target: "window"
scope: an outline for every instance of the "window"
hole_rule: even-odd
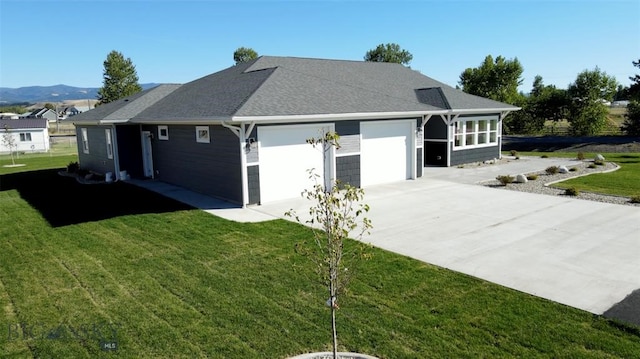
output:
[[[31,135],[31,133],[20,133],[19,135],[21,143],[22,142],[30,142],[32,140]]]
[[[109,129],[105,129],[106,148],[107,154],[107,158],[109,159],[113,159],[113,150],[111,134],[111,130]]]
[[[162,125],[160,126],[158,126],[158,139],[161,140],[167,140],[169,139],[168,134],[168,126]]]
[[[458,148],[479,147],[495,145],[497,143],[498,125],[498,119],[480,118],[475,119],[468,119],[455,122],[454,127],[454,148]]]
[[[210,139],[209,126],[196,126],[196,141],[199,143],[210,143]]]
[[[82,144],[83,149],[83,153],[88,154],[89,154],[89,149],[88,138],[87,129],[85,128],[81,128]]]

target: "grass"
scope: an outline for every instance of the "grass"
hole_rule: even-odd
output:
[[[600,134],[603,135],[620,135],[621,133],[620,127],[624,122],[627,111],[626,107],[608,107],[609,113],[608,112],[606,123]],[[543,133],[549,135],[567,135],[571,123],[566,119],[555,122],[556,121],[546,121],[544,125]]]
[[[75,143],[65,142],[61,142],[52,144],[50,152],[46,153],[32,153],[20,154],[15,160],[15,164],[23,164],[26,166],[14,167],[4,167],[13,163],[9,154],[0,155],[0,175],[5,174],[54,168],[63,168],[70,162],[78,161],[77,148]]]
[[[618,164],[621,168],[615,172],[593,174],[588,176],[580,177],[561,182],[552,186],[563,189],[574,187],[580,192],[584,191],[612,195],[630,197],[640,195],[640,153],[602,153],[606,160]],[[575,159],[578,153],[566,152],[544,152],[550,157]],[[526,152],[520,154],[527,156],[540,156],[540,152]],[[585,159],[593,159],[596,153],[585,153]]]
[[[325,289],[313,280],[313,269],[308,261],[294,253],[294,243],[310,235],[307,228],[282,220],[253,224],[236,223],[194,210],[130,185],[80,185],[68,178],[51,176],[55,170],[1,176],[2,183],[13,184],[0,189],[0,335],[0,357],[137,358],[284,358],[294,354],[329,349],[331,341]],[[569,357],[602,358],[630,358],[640,353],[640,329],[385,251],[373,249],[373,259],[363,262],[347,296],[342,298],[337,322],[341,349],[363,352],[386,358]],[[50,225],[49,220],[55,209],[63,213],[75,206],[86,212],[101,211],[119,202],[128,212],[64,225]],[[38,182],[49,182],[70,200],[66,203],[37,199]],[[99,350],[100,338],[118,341],[117,353]],[[152,213],[152,209],[162,207],[161,213]]]

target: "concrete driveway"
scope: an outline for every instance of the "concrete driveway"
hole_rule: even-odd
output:
[[[640,287],[640,207],[617,205],[560,197],[494,189],[468,183],[495,178],[497,174],[513,174],[541,170],[551,165],[567,164],[567,160],[547,159],[529,159],[525,161],[513,161],[507,164],[464,169],[452,168],[426,168],[424,177],[417,180],[374,186],[366,189],[365,200],[371,207],[369,215],[374,227],[366,240],[375,246],[515,289],[597,314],[602,314]],[[300,215],[305,213],[310,203],[299,199],[253,207],[249,210],[284,219],[283,213],[293,207]]]
[[[417,180],[374,186],[365,189],[365,201],[371,208],[369,215],[374,227],[370,235],[365,240],[378,247],[430,263],[597,314],[602,314],[629,296],[615,316],[640,325],[640,290],[631,296],[632,292],[640,287],[640,207],[609,204],[576,199],[487,188],[474,183],[495,178],[499,174],[515,174],[542,170],[551,165],[570,164],[567,159],[525,159],[488,166],[457,168],[425,168],[424,177]],[[301,215],[307,213],[309,203],[301,198],[242,209],[226,203],[158,182],[138,182],[143,186],[204,209],[208,212],[225,218],[242,222],[260,221],[283,217],[286,211],[293,208]]]

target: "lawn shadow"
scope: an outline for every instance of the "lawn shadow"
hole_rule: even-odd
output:
[[[52,227],[57,227],[112,218],[126,215],[150,213],[162,213],[193,209],[193,207],[137,186],[125,182],[90,184],[80,184],[74,177],[66,177],[58,175],[59,169],[46,170],[0,175],[0,191],[17,190],[22,198],[26,201],[43,216]]]

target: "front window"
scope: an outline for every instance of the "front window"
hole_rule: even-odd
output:
[[[28,142],[32,141],[31,134],[32,133],[20,133],[19,135],[21,143],[22,142]]]
[[[158,139],[161,140],[167,140],[169,139],[168,132],[168,126],[164,125],[160,125],[159,127],[158,125]]]
[[[88,154],[89,154],[88,134],[86,128],[81,128],[82,143],[83,149],[83,153]]]
[[[107,154],[108,159],[113,159],[113,150],[111,134],[111,130],[109,129],[105,129],[106,146]]]
[[[210,139],[209,126],[196,126],[196,141],[199,143],[210,143]]]
[[[470,118],[468,119],[463,119],[454,123],[454,148],[460,149],[464,148],[490,146],[497,144],[498,126],[498,119],[482,118]]]

